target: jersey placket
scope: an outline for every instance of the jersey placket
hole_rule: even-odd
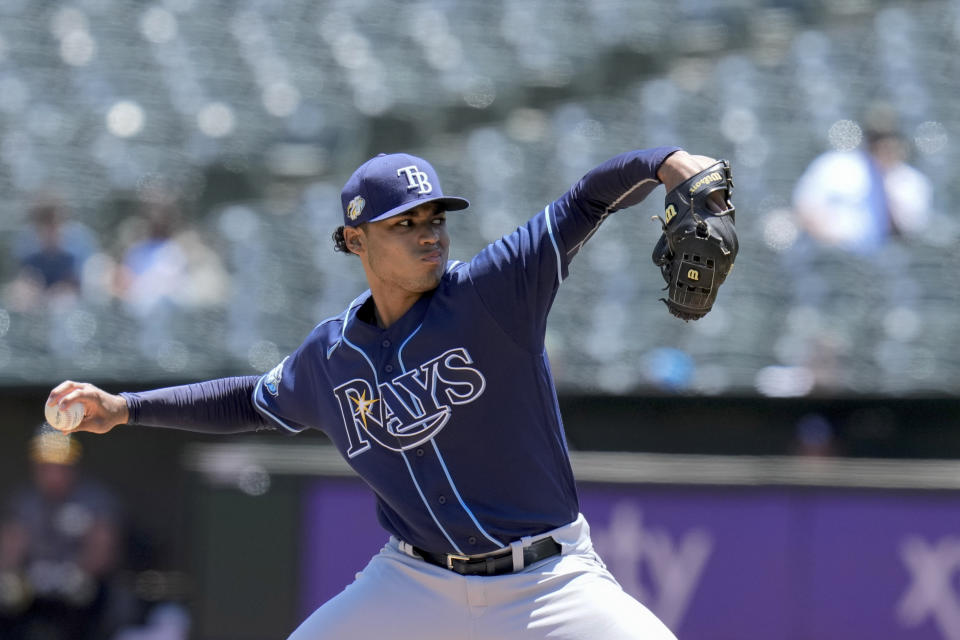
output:
[[[426,507],[450,544],[456,552],[469,555],[484,552],[504,546],[502,542],[490,536],[482,527],[459,493],[434,436],[414,448],[409,448],[398,452],[404,457],[411,478]],[[403,361],[402,351],[419,328],[398,344],[385,337],[381,342],[378,362],[382,380],[389,380],[408,373]],[[403,400],[420,412],[420,418],[425,414],[423,406],[412,396]]]
[[[406,458],[412,479],[417,485],[425,501],[442,527],[452,539],[456,552],[469,555],[485,552],[505,546],[501,542],[489,536],[482,528],[469,508],[462,499],[447,469],[435,440],[432,440],[413,450],[400,453]]]

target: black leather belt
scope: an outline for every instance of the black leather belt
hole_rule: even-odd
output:
[[[493,553],[476,556],[467,556],[452,554],[442,554],[431,553],[413,546],[413,550],[427,562],[450,570],[462,575],[484,575],[489,576],[506,574],[514,571],[512,552],[509,548]],[[562,549],[560,544],[551,537],[547,537],[532,543],[523,549],[523,559],[525,567],[544,559],[560,554]]]

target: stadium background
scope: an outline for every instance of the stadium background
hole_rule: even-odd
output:
[[[663,281],[648,259],[657,234],[657,197],[611,220],[581,255],[553,310],[548,343],[572,447],[578,451],[643,452],[650,464],[701,455],[726,469],[794,457],[827,437],[833,456],[798,482],[762,472],[746,485],[782,491],[786,503],[810,487],[921,501],[937,495],[944,515],[956,510],[954,468],[898,487],[894,479],[960,455],[960,334],[957,330],[957,235],[960,2],[693,0],[424,2],[268,0],[253,2],[77,0],[6,0],[0,14],[0,283],[16,277],[16,243],[37,192],[55,192],[98,239],[97,253],[86,263],[80,299],[26,310],[0,297],[0,488],[9,489],[27,477],[26,450],[48,388],[64,378],[89,380],[114,391],[266,371],[296,346],[317,321],[338,313],[363,285],[358,263],[333,252],[329,236],[339,217],[339,188],[355,166],[378,151],[406,150],[432,160],[448,191],[471,198],[471,213],[451,219],[452,257],[462,259],[527,219],[595,164],[627,148],[670,144],[732,160],[742,253],[712,313],[697,324],[676,322],[657,301]],[[137,570],[155,569],[152,597],[188,601],[198,639],[280,637],[302,613],[305,501],[327,477],[347,482],[335,468],[283,464],[286,447],[323,447],[322,436],[243,436],[229,443],[250,446],[241,466],[224,471],[219,440],[177,431],[120,430],[106,438],[82,437],[84,470],[110,483],[129,506],[131,520],[153,550]],[[792,186],[807,164],[821,151],[856,147],[863,110],[879,99],[895,107],[912,149],[911,161],[935,184],[932,232],[864,257],[826,251],[796,270],[798,235],[789,215]],[[218,259],[227,278],[187,298],[172,296],[145,307],[115,294],[105,282],[143,201],[160,196],[176,201],[193,236]],[[884,609],[896,638],[956,638],[960,632],[930,616],[911,626]],[[674,476],[632,477],[617,478],[655,502],[688,481]],[[865,490],[851,460],[902,461]],[[692,609],[676,623],[694,639],[708,623]],[[805,638],[811,627],[791,621],[784,637]],[[697,490],[735,485],[709,473]]]

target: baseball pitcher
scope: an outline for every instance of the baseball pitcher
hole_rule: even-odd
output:
[[[290,636],[290,640],[397,638],[424,640],[515,640],[541,638],[667,640],[675,637],[648,609],[624,592],[594,551],[579,503],[544,341],[548,312],[575,256],[610,214],[641,202],[661,182],[667,187],[661,238],[652,255],[667,281],[667,309],[687,321],[708,313],[737,253],[730,165],[670,147],[626,152],[600,165],[518,229],[486,247],[468,262],[448,261],[447,213],[468,208],[466,199],[445,195],[429,162],[404,153],[375,156],[357,169],[341,191],[343,221],[334,234],[335,247],[360,263],[370,286],[337,316],[321,322],[295,351],[264,375],[228,378],[137,393],[109,394],[90,384],[65,381],[52,390],[47,402],[65,408],[80,401],[86,413],[76,430],[104,433],[118,425],[166,426],[206,432],[227,433],[269,428],[294,433],[313,428],[323,431],[376,495],[378,520],[390,537],[382,549],[341,593],[320,607]]]

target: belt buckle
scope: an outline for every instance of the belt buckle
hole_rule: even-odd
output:
[[[452,554],[446,554],[446,565],[447,569],[453,571],[453,567],[452,564],[454,560],[459,560],[464,562],[468,562],[471,558],[468,556]]]

